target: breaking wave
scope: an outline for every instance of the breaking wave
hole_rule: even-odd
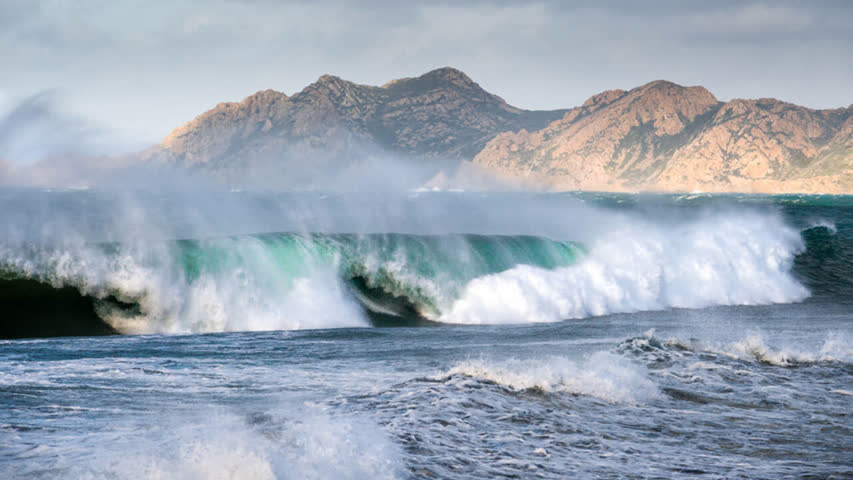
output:
[[[444,374],[437,377],[436,380],[448,380],[456,376],[460,376],[494,383],[518,391],[538,391],[546,393],[559,392],[593,397],[612,402],[625,403],[641,403],[660,396],[657,387],[649,378],[644,368],[631,362],[624,358],[607,352],[596,352],[580,363],[564,357],[549,357],[541,359],[521,360],[510,360],[498,362],[482,360],[470,360],[459,363]]]
[[[702,211],[690,219],[666,222],[635,219],[588,238],[584,243],[538,236],[367,234],[312,234],[278,233],[178,240],[139,245],[112,243],[65,247],[34,244],[0,246],[0,296],[13,318],[40,317],[54,327],[35,334],[174,333],[350,327],[377,325],[414,325],[422,323],[486,324],[548,322],[626,312],[732,305],[754,305],[803,301],[827,274],[811,270],[823,263],[825,236],[836,236],[826,224],[801,232],[785,223],[779,214],[744,211]],[[33,332],[17,334],[7,321],[5,336],[33,336]],[[77,326],[69,325],[69,312],[77,316]],[[83,320],[92,328],[76,332]]]
[[[662,359],[685,354],[701,354],[780,367],[792,367],[800,365],[827,364],[850,364],[853,360],[853,345],[847,337],[839,333],[830,333],[820,345],[813,348],[771,346],[761,332],[749,332],[735,341],[718,342],[696,339],[673,338],[661,339],[656,337],[654,330],[650,330],[640,337],[630,339],[620,344],[616,351],[650,354],[657,354]]]
[[[549,270],[523,265],[499,274],[482,277],[472,281],[444,318],[458,323],[517,323],[520,318],[530,321],[545,322],[609,314],[670,308],[698,308],[720,305],[753,305],[802,301],[810,294],[791,274],[794,258],[806,249],[799,233],[774,216],[747,215],[734,216],[717,215],[663,229],[649,225],[641,225],[607,234],[590,247],[590,254],[577,265]]]
[[[576,244],[526,236],[496,236],[462,235],[428,236],[389,234],[365,235],[280,233],[178,241],[132,249],[119,244],[91,245],[71,250],[36,246],[0,250],[0,295],[7,297],[4,304],[24,317],[34,315],[68,317],[69,310],[97,317],[120,333],[174,333],[347,327],[368,326],[371,320],[408,322],[438,318],[470,280],[526,263],[548,269],[572,263],[583,250]],[[62,297],[73,297],[69,287],[77,290],[82,298],[66,300],[73,305],[58,312],[38,310],[45,302],[55,304]]]
[[[72,463],[62,456],[44,478],[102,478],[131,479],[146,478],[250,480],[301,479],[392,479],[399,478],[402,470],[399,451],[378,427],[363,419],[348,417],[333,417],[308,409],[299,419],[278,414],[256,413],[246,417],[212,408],[212,414],[201,420],[194,415],[184,416],[168,415],[157,424],[148,426],[145,437],[128,440],[119,437],[112,443],[89,453],[83,461]]]

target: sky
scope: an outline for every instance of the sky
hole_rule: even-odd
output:
[[[85,0],[0,0],[0,111],[10,111],[21,103],[51,97],[53,107],[127,139],[128,149],[159,142],[171,130],[223,101],[237,101],[261,89],[272,88],[292,95],[327,72],[358,83],[381,85],[394,78],[415,76],[438,67],[453,66],[511,104],[532,110],[574,107],[597,92],[614,88],[628,89],[658,79],[706,87],[720,99],[772,97],[815,108],[833,108],[853,104],[853,2],[841,1],[571,1],[424,1],[420,2],[320,0],[306,1],[244,0]]]

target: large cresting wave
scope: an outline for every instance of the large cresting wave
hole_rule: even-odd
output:
[[[547,322],[642,310],[798,302],[810,294],[791,272],[795,259],[807,249],[799,231],[785,224],[780,215],[745,211],[704,211],[689,219],[667,222],[636,219],[618,224],[581,243],[568,238],[499,235],[323,234],[272,233],[167,241],[151,244],[94,243],[71,247],[30,244],[0,246],[0,298],[15,318],[7,322],[26,322],[30,316],[50,317],[61,324],[73,315],[101,325],[85,333],[171,333],[347,327],[431,322],[473,324]],[[46,304],[64,305],[57,312]]]

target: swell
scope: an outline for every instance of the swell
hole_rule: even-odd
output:
[[[532,236],[277,233],[183,240],[141,245],[89,244],[70,247],[0,246],[0,297],[4,309],[1,337],[120,333],[172,333],[375,326],[415,326],[442,323],[511,323],[544,322],[645,310],[799,302],[807,298],[848,303],[853,296],[853,252],[848,225],[823,222],[798,229],[788,225],[781,216],[755,212],[716,211],[669,224],[634,220],[600,235],[587,245]]]
[[[796,257],[794,265],[794,272],[796,276],[812,292],[814,301],[827,301],[845,303],[853,303],[853,225],[845,224],[837,225],[827,222],[821,222],[803,229],[802,236],[806,244],[806,252]]]
[[[439,236],[388,234],[365,235],[276,233],[196,240],[190,239],[139,248],[116,244],[83,245],[72,249],[35,246],[0,250],[0,288],[5,290],[7,310],[0,336],[7,337],[116,333],[176,333],[239,330],[257,330],[373,326],[418,326],[435,324],[435,319],[465,284],[480,276],[497,273],[525,262],[549,269],[571,263],[581,251],[575,244],[528,236],[445,235]],[[49,315],[38,303],[51,305]],[[23,283],[27,289],[14,288]]]

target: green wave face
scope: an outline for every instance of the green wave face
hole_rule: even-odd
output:
[[[461,288],[473,278],[501,272],[522,264],[551,269],[573,263],[582,252],[580,245],[530,236],[447,235],[433,236],[398,234],[353,235],[349,234],[299,234],[283,233],[199,240],[182,240],[175,243],[177,255],[186,280],[191,283],[206,275],[240,275],[257,290],[270,285],[287,289],[296,279],[305,277],[318,267],[332,267],[351,286],[358,297],[370,307],[393,312],[395,308],[381,304],[405,302],[426,318],[434,318],[457,298]]]
[[[329,242],[315,241],[312,237],[293,234],[266,234],[264,235],[216,238],[201,240],[178,240],[175,245],[175,252],[185,278],[192,283],[205,274],[216,276],[230,274],[244,275],[252,274],[262,281],[289,281],[307,275],[311,266],[334,264],[337,248]]]

